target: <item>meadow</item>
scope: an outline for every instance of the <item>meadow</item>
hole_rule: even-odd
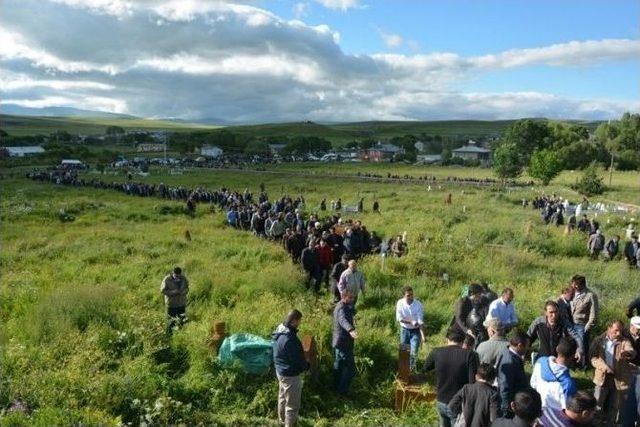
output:
[[[13,177],[0,182],[0,200],[2,252],[0,256],[0,409],[19,399],[28,404],[31,414],[1,413],[0,425],[138,424],[275,425],[277,385],[273,376],[250,376],[237,369],[221,369],[210,352],[208,342],[213,321],[226,321],[230,332],[247,332],[267,337],[289,309],[296,307],[304,313],[301,335],[313,334],[319,344],[320,372],[305,379],[301,425],[433,425],[437,421],[433,405],[419,405],[400,415],[392,410],[392,391],[397,362],[398,329],[393,311],[403,285],[410,284],[425,305],[428,341],[421,349],[421,360],[433,346],[441,344],[462,286],[473,281],[486,281],[497,291],[506,286],[515,288],[516,304],[524,328],[541,312],[544,300],[555,297],[573,274],[584,274],[604,306],[598,329],[608,320],[622,317],[624,307],[638,292],[640,276],[621,262],[589,261],[583,235],[564,235],[562,229],[543,225],[536,210],[519,206],[523,197],[532,198],[540,188],[518,187],[513,189],[452,186],[428,191],[424,184],[379,183],[330,176],[366,170],[361,165],[280,167],[281,174],[199,170],[173,176],[155,169],[142,180],[189,186],[247,188],[256,194],[262,182],[271,197],[305,195],[307,210],[315,210],[321,199],[341,199],[349,206],[364,196],[366,213],[343,215],[361,219],[368,228],[386,237],[407,231],[410,253],[401,259],[370,256],[362,262],[369,289],[358,303],[356,356],[357,370],[353,399],[341,402],[331,391],[330,296],[315,297],[304,289],[301,274],[279,245],[227,227],[222,213],[200,204],[194,219],[182,213],[182,203],[123,195],[112,191],[64,187]],[[159,290],[161,278],[175,265],[182,266],[191,283],[187,325],[168,339],[164,334],[164,306]],[[620,196],[630,203],[638,202],[637,176],[616,175],[614,192],[602,195],[601,200]],[[620,214],[599,216],[605,235],[622,234],[626,224]],[[564,175],[549,189],[575,201],[579,196],[564,186],[572,180]],[[365,166],[381,173],[417,173],[413,166]],[[370,212],[373,198],[380,200],[381,215]],[[60,209],[76,217],[72,222],[61,222]],[[450,206],[442,202],[449,191],[454,199]],[[96,176],[104,180],[126,179],[121,176]],[[317,175],[298,175],[299,171],[315,171]],[[189,230],[193,240],[184,240],[185,230]]]

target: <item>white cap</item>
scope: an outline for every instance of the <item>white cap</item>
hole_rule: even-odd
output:
[[[638,328],[640,328],[640,316],[635,316],[630,319],[630,325],[634,326]]]

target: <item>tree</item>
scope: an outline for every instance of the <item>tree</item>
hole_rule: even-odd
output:
[[[550,129],[546,122],[528,119],[517,121],[507,128],[504,135],[500,141],[499,145],[508,144],[514,144],[517,150],[520,166],[524,167],[528,165],[531,154],[537,149],[541,149],[548,148],[550,144]]]
[[[594,161],[590,166],[585,169],[581,178],[576,184],[572,185],[572,188],[584,195],[589,196],[603,193],[605,189],[602,178],[599,173],[600,170]]]
[[[562,165],[557,154],[553,151],[549,150],[536,150],[531,157],[528,172],[530,176],[536,179],[539,179],[544,186],[548,185],[562,170]]]
[[[125,132],[124,128],[123,128],[119,126],[108,126],[105,131],[105,134],[111,136],[119,136],[124,134]]]
[[[502,179],[515,178],[521,174],[523,168],[520,162],[520,154],[517,145],[513,143],[503,143],[496,148],[494,152],[493,168],[495,173]]]

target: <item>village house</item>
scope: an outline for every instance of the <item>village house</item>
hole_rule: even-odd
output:
[[[45,153],[44,148],[40,146],[15,146],[11,147],[4,147],[0,148],[0,155],[3,157],[23,157],[36,155]]]
[[[469,140],[467,144],[462,147],[452,150],[452,157],[457,157],[466,160],[477,160],[485,164],[490,162],[491,158],[491,150],[481,147],[473,140]]]
[[[164,150],[165,144],[161,143],[141,143],[137,145],[137,151],[140,152],[160,152]]]
[[[223,154],[223,150],[217,146],[216,146],[205,145],[200,148],[200,155],[206,157],[212,158],[216,158],[222,155]]]
[[[405,150],[403,148],[396,146],[392,144],[384,143],[378,141],[376,145],[368,149],[363,150],[360,152],[360,156],[361,160],[366,161],[374,162],[389,161],[395,157],[393,156],[404,154]]]

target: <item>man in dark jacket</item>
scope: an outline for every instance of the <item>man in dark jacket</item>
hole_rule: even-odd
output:
[[[483,322],[488,312],[489,301],[483,297],[484,290],[480,284],[470,284],[468,292],[468,296],[461,298],[458,302],[455,309],[455,313],[450,325],[459,331],[475,338],[476,345],[488,339],[487,329],[483,326]]]
[[[279,384],[278,413],[280,423],[287,427],[296,425],[300,406],[302,386],[301,374],[309,368],[309,364],[304,355],[302,344],[297,336],[297,332],[302,318],[302,313],[295,309],[288,314],[283,323],[279,325],[272,335],[273,341],[273,352],[275,369]]]
[[[342,297],[334,309],[333,318],[333,327],[332,346],[335,352],[334,373],[336,390],[339,395],[346,396],[348,393],[350,384],[355,374],[355,363],[353,350],[354,346],[354,341],[358,335],[356,331],[354,322],[355,310],[353,303],[354,299],[353,293],[348,290],[342,293]]]
[[[565,317],[561,315],[559,305],[555,302],[550,300],[545,303],[545,314],[537,318],[532,322],[527,331],[531,345],[537,340],[539,341],[539,349],[537,353],[537,357],[542,357],[557,356],[556,349],[562,337],[570,337],[574,339],[578,346],[576,357],[579,360],[583,359],[585,351],[584,350],[582,338],[569,321]]]
[[[447,334],[447,346],[435,348],[427,357],[424,368],[425,371],[435,370],[437,393],[436,407],[439,414],[441,427],[450,427],[455,420],[448,404],[456,393],[466,384],[473,383],[478,365],[478,357],[474,352],[461,347],[466,335],[455,328],[450,328]]]
[[[346,254],[343,254],[340,261],[334,265],[330,274],[331,282],[331,290],[334,297],[334,301],[335,303],[339,302],[341,298],[339,290],[337,285],[341,275],[348,268],[348,264],[349,258]]]
[[[530,388],[524,369],[524,357],[528,351],[529,343],[529,337],[523,332],[517,330],[512,332],[510,339],[509,344],[498,357],[496,361],[496,365],[498,378],[498,384],[500,396],[500,407],[503,416],[509,416],[513,413],[510,405],[514,401],[514,397],[517,392]]]
[[[311,287],[312,281],[315,292],[319,292],[320,284],[320,268],[317,254],[315,248],[315,244],[312,239],[307,248],[304,249],[301,254],[301,265],[307,276],[306,281],[306,285],[308,289]]]
[[[513,418],[507,417],[498,418],[490,427],[531,427],[539,425],[536,420],[542,415],[542,405],[540,396],[534,389],[526,389],[515,394],[514,400],[510,405],[510,412],[515,415]]]
[[[472,384],[466,384],[454,395],[449,404],[449,408],[456,418],[462,412],[466,427],[487,427],[497,418],[498,406],[498,394],[496,390],[492,385],[496,376],[495,368],[491,365],[482,362],[479,367],[475,377],[476,382]]]
[[[634,233],[631,237],[630,241],[626,242],[623,254],[628,263],[630,268],[638,268],[640,265],[640,243],[638,239],[638,235]]]

